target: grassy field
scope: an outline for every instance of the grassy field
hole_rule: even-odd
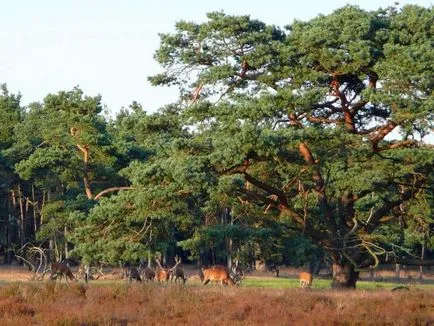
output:
[[[7,282],[0,286],[0,325],[180,325],[184,324],[197,325],[362,325],[434,325],[434,285],[410,285],[410,291],[390,291],[397,283],[358,282],[359,289],[355,291],[329,291],[330,280],[315,280],[311,291],[298,289],[298,281],[293,279],[264,277],[251,277],[245,279],[241,287],[221,287],[216,285],[203,287],[196,278],[184,286],[173,284],[164,285],[154,284],[128,284],[124,281],[96,281],[86,285],[82,283],[61,284],[54,282]]]
[[[296,279],[263,277],[252,277],[244,279],[242,287],[254,287],[282,289],[298,288],[300,282]],[[434,282],[421,283],[417,282],[405,283],[407,282],[379,281],[375,282],[369,281],[357,281],[357,290],[390,290],[398,286],[406,285],[412,289],[425,290],[430,290],[434,291]],[[325,290],[330,289],[331,281],[330,279],[315,279],[312,285],[312,289],[317,290]]]

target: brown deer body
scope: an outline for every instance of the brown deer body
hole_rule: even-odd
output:
[[[229,272],[229,271],[226,266],[220,265],[214,265],[210,266],[202,266],[199,271],[199,277],[202,283],[204,280],[204,276],[203,271],[207,269],[221,269],[226,271]]]
[[[155,280],[160,283],[166,282],[167,283],[169,281],[170,277],[170,272],[169,270],[164,268],[159,268],[161,269],[158,269],[155,276]]]
[[[218,268],[210,268],[208,269],[204,269],[203,272],[203,284],[206,285],[210,282],[219,282],[222,286],[225,285],[235,285],[235,283],[233,280],[230,276],[226,269]]]
[[[300,286],[302,288],[310,288],[313,280],[312,274],[307,272],[302,272],[299,274]]]
[[[51,280],[55,280],[59,275],[59,281],[61,282],[63,276],[65,276],[67,283],[69,278],[71,280],[76,280],[69,267],[64,263],[52,263],[50,267],[51,269],[51,273],[50,278]]]
[[[234,266],[232,269],[232,277],[229,268],[223,265],[212,265],[211,267],[201,268],[199,271],[199,277],[202,282],[204,281],[204,270],[206,270],[215,269],[224,271],[228,274],[235,285],[239,285],[245,278],[246,276],[243,270],[240,266]]]

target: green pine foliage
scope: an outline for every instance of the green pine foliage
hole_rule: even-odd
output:
[[[394,257],[396,261],[416,257],[422,248],[433,247],[433,203],[434,149],[424,141],[433,128],[433,9],[416,6],[365,11],[355,6],[345,6],[328,15],[320,15],[308,21],[295,21],[281,29],[244,15],[234,16],[219,12],[208,13],[205,23],[178,21],[173,33],[160,34],[161,42],[154,56],[163,72],[149,78],[152,84],[179,87],[179,100],[149,115],[136,101],[111,120],[104,115],[100,96],[87,96],[78,88],[47,95],[43,101],[21,108],[19,95],[9,94],[5,85],[0,96],[0,174],[4,180],[0,185],[8,215],[21,222],[19,238],[1,240],[9,246],[26,240],[52,241],[87,262],[138,262],[158,253],[169,256],[179,253],[204,263],[223,263],[234,259],[250,265],[257,259],[273,265],[288,263],[299,266],[327,259],[338,271],[341,266],[347,275],[342,279],[335,276],[334,286],[354,287],[358,272]],[[22,198],[37,203],[24,213]],[[22,222],[34,223],[31,231]]]

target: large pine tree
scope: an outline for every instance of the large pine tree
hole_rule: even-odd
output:
[[[290,221],[294,227],[324,248],[333,260],[333,287],[355,287],[359,271],[387,259],[402,262],[404,258],[393,243],[391,233],[404,217],[428,220],[433,217],[405,213],[424,199],[432,197],[434,149],[423,141],[433,126],[433,37],[434,16],[432,9],[413,6],[368,12],[348,5],[327,16],[322,15],[307,22],[296,21],[286,27],[286,32],[246,16],[232,16],[219,12],[208,14],[208,21],[201,24],[182,21],[176,24],[176,33],[161,35],[161,45],[154,56],[164,69],[163,73],[149,78],[155,85],[179,85],[185,125],[192,132],[192,140],[183,142],[184,151],[202,162],[203,172],[211,171],[226,183],[229,176],[237,187],[236,191],[242,202],[278,219]],[[197,151],[197,143],[202,143],[201,151]]]

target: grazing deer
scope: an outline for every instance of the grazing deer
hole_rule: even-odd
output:
[[[176,264],[174,268],[173,266],[173,272],[171,278],[171,280],[172,282],[175,277],[175,284],[180,278],[182,281],[184,285],[190,276],[190,274],[189,274],[185,276],[183,268],[181,264],[181,257],[180,259],[177,255],[175,258],[175,262]]]
[[[156,259],[157,265],[158,263],[159,268],[156,273],[155,277],[157,282],[162,283],[165,281],[166,283],[169,281],[170,277],[173,272],[181,262],[180,260],[176,261],[176,264],[170,269],[163,267],[160,262],[159,259]],[[160,258],[161,260],[161,255]]]
[[[302,288],[310,288],[313,280],[312,274],[307,272],[302,272],[299,274],[300,286]]]
[[[204,286],[208,284],[210,281],[213,282],[220,282],[221,285],[235,285],[235,283],[231,277],[230,276],[226,269],[218,268],[208,268],[210,269],[205,269],[202,271],[203,275],[203,282]]]
[[[76,279],[72,273],[69,267],[64,263],[52,263],[50,267],[51,271],[50,279],[53,280],[57,279],[58,275],[60,277],[59,278],[60,283],[64,275],[66,280],[68,283],[68,279],[73,280],[75,281]]]
[[[206,269],[221,269],[226,271],[229,272],[228,268],[226,266],[220,265],[213,265],[211,266],[202,266],[199,271],[199,277],[202,282],[204,281],[204,276],[203,271]]]
[[[224,271],[230,276],[233,282],[236,285],[240,285],[241,281],[245,279],[245,274],[243,270],[240,266],[233,266],[232,271],[232,277],[231,277],[231,273],[229,270],[229,268],[223,265],[213,265],[213,266],[205,268],[201,268],[199,271],[199,277],[202,282],[204,281],[204,270],[209,269],[216,269]]]

